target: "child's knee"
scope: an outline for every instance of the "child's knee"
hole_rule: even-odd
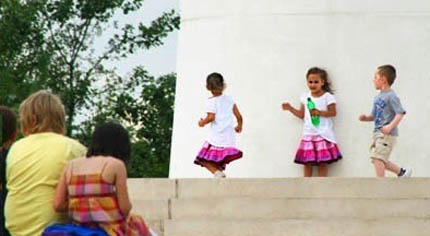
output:
[[[384,161],[377,158],[372,158],[372,163],[376,166],[380,166],[385,167],[385,163]]]

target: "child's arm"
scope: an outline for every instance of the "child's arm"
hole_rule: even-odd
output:
[[[364,122],[373,121],[374,119],[373,115],[369,115],[363,114],[359,116],[359,120]]]
[[[236,104],[234,104],[233,108],[233,112],[236,118],[237,122],[237,127],[236,125],[235,130],[238,134],[239,133],[242,131],[243,119],[241,114]]]
[[[198,124],[200,127],[204,127],[207,124],[215,120],[215,114],[213,113],[207,113],[207,115],[204,119],[200,119],[200,122],[199,120]]]
[[[336,115],[336,104],[334,103],[329,105],[328,106],[328,110],[326,111],[321,111],[317,109],[312,109],[310,113],[312,114],[310,115],[315,115],[323,117],[335,117]]]
[[[289,111],[294,115],[299,118],[302,119],[304,118],[304,106],[305,105],[301,104],[299,109],[295,109],[295,108],[291,106],[291,104],[287,102],[288,103],[284,103],[282,104],[282,108],[283,110],[287,110]]]
[[[126,217],[128,216],[132,208],[132,205],[129,198],[127,186],[127,173],[125,164],[122,161],[116,160],[112,163],[114,163],[115,173],[116,171],[115,180],[115,184],[117,193],[117,197],[120,210],[122,214]]]
[[[404,114],[396,114],[394,118],[389,124],[385,125],[380,129],[383,134],[388,134],[392,131],[391,130],[398,126],[399,122],[400,123],[404,116]]]
[[[67,164],[63,171],[59,182],[56,188],[54,203],[54,208],[56,212],[62,212],[67,210],[68,201],[67,182],[67,171],[69,167]]]

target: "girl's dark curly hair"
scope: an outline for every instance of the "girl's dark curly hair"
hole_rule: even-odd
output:
[[[215,72],[208,75],[206,81],[206,86],[208,90],[213,91],[220,91],[222,92],[225,87],[225,85],[223,77],[220,73]]]

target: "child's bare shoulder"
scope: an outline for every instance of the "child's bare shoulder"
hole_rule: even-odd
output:
[[[69,163],[73,163],[73,164],[77,163],[76,164],[84,162],[87,158],[85,157],[87,156],[80,156],[82,157],[78,157],[76,158],[71,160]]]
[[[112,157],[107,157],[108,159],[108,165],[109,163],[112,167],[117,168],[125,168],[125,164],[122,160]]]

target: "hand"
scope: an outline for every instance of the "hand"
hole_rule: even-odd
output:
[[[359,120],[362,121],[366,121],[367,120],[367,116],[364,114],[363,114],[359,116]]]
[[[382,131],[380,132],[384,134],[387,135],[390,133],[392,129],[390,125],[383,125],[385,126],[381,127],[380,131]]]
[[[281,105],[283,110],[291,110],[292,106],[291,107],[290,103],[286,102],[287,103],[282,103],[282,105]]]
[[[242,129],[242,126],[237,125],[235,128],[235,130],[237,133],[241,133]]]
[[[205,125],[203,121],[205,121],[201,118],[198,123],[199,127],[204,127],[204,125]]]
[[[321,114],[321,112],[320,111],[316,109],[312,109],[310,112],[311,115],[316,116],[320,116]]]

